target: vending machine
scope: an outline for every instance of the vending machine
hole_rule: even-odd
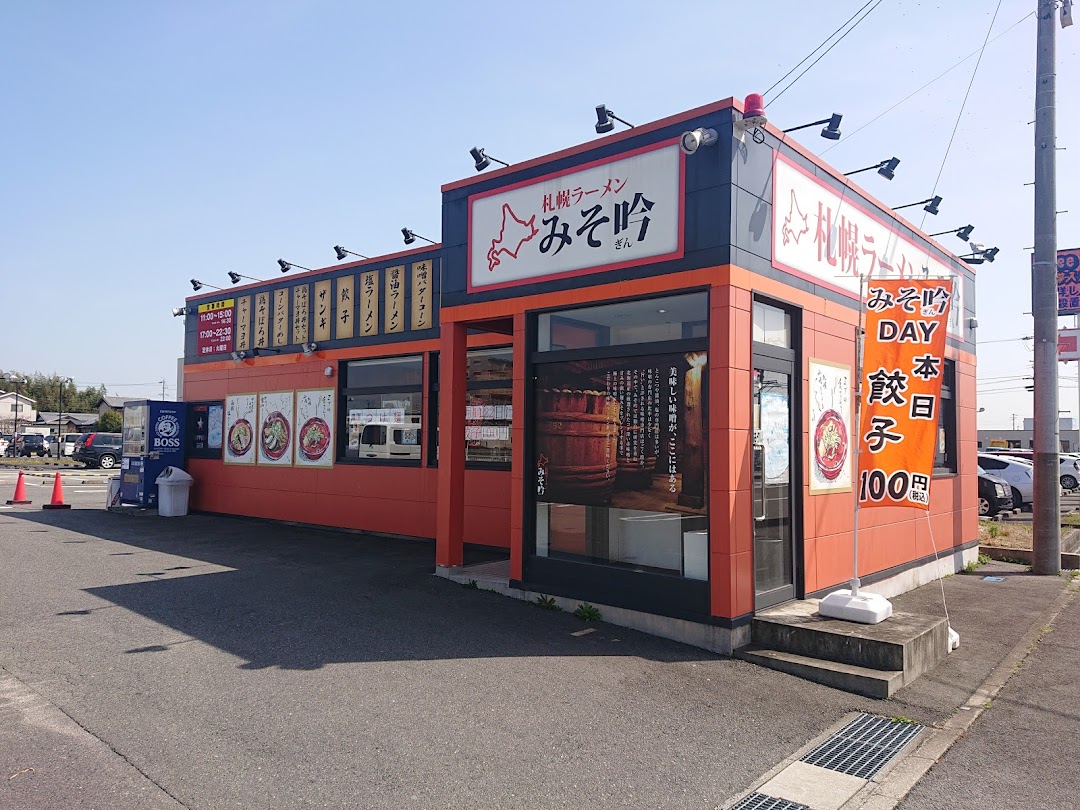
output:
[[[126,402],[124,409],[122,436],[123,445],[122,453],[120,499],[122,503],[156,507],[158,498],[157,478],[167,466],[182,467],[184,462],[185,403],[146,400]]]

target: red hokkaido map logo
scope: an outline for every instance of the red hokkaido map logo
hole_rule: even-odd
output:
[[[540,231],[534,226],[536,215],[531,216],[527,221],[520,218],[515,214],[508,203],[503,203],[502,208],[502,223],[498,236],[491,241],[491,245],[487,253],[488,270],[492,271],[501,263],[500,254],[505,254],[510,257],[516,259],[523,245],[533,239]]]

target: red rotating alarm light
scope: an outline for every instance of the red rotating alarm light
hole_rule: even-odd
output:
[[[743,122],[748,125],[761,126],[766,123],[765,111],[763,98],[761,94],[751,93],[746,96],[744,102]]]

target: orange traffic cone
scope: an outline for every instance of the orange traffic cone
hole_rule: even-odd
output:
[[[61,477],[58,471],[55,475],[51,503],[43,505],[42,509],[69,509],[72,507],[63,502],[63,497]]]
[[[33,502],[26,497],[24,478],[24,472],[20,469],[13,498],[6,501],[8,505],[28,505]]]

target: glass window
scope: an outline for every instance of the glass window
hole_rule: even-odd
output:
[[[535,470],[530,473],[536,496],[536,555],[545,557],[586,560],[636,570],[703,580],[708,578],[708,517],[706,491],[707,433],[704,398],[707,387],[707,360],[704,349],[650,355],[555,362],[538,364],[535,391]]]
[[[700,292],[665,297],[621,302],[541,314],[538,319],[538,352],[593,348],[679,340],[707,335],[708,293]]]
[[[511,448],[513,353],[511,346],[468,350],[466,362],[466,463],[510,465],[511,460]],[[433,355],[433,368],[431,410],[435,420],[434,445],[429,451],[434,464],[439,457],[437,415],[439,406],[438,393],[438,357]]]
[[[341,378],[345,382],[340,392],[339,427],[343,440],[338,460],[349,461],[374,460],[419,462],[421,458],[421,443],[423,395],[423,359],[421,355],[346,362]]]
[[[789,313],[779,308],[755,300],[752,309],[752,341],[784,348],[792,348],[791,333],[791,317]]]
[[[935,452],[934,469],[935,473],[955,473],[957,469],[957,433],[955,398],[955,361],[946,359],[944,365],[938,426],[938,439]]]

